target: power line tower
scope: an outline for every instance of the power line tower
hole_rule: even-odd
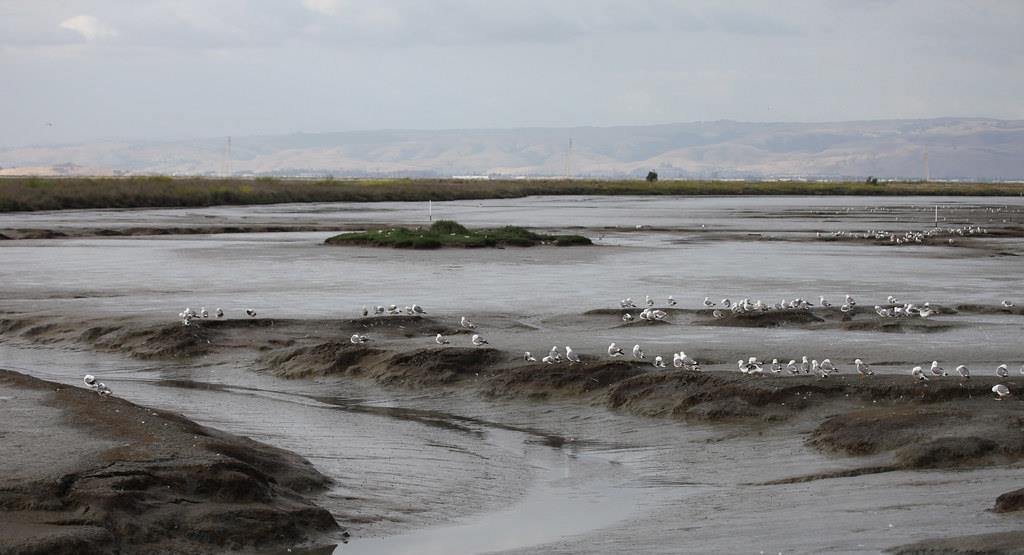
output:
[[[572,167],[573,145],[573,141],[571,137],[568,141],[568,145],[566,153],[565,162],[565,179],[571,179],[572,175]]]
[[[225,155],[223,169],[225,177],[231,177],[231,150],[232,144],[231,136],[227,136],[226,141]]]
[[[930,178],[929,155],[927,145],[924,150],[923,157],[924,178],[925,182],[930,181]]]

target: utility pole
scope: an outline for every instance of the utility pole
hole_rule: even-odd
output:
[[[572,165],[573,145],[573,141],[571,137],[568,141],[568,145],[566,153],[565,168],[565,179],[571,179],[572,173]]]

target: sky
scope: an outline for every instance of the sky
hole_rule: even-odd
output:
[[[669,1],[653,0],[0,0],[0,147],[109,140],[146,140],[385,129],[441,129],[634,125],[717,120],[809,122],[958,116],[1024,119],[1024,2],[972,0]]]

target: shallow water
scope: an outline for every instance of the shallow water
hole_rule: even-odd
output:
[[[854,295],[863,304],[875,304],[889,294],[917,302],[994,304],[1020,291],[1021,259],[936,247],[893,248],[820,242],[712,240],[679,229],[714,228],[744,233],[803,234],[827,230],[927,224],[937,203],[945,213],[987,225],[1022,218],[1021,199],[713,198],[688,199],[561,197],[433,204],[434,215],[474,225],[584,226],[600,247],[415,252],[322,246],[327,232],[0,241],[0,310],[110,318],[141,314],[171,322],[184,306],[222,306],[237,318],[246,306],[272,317],[350,318],[364,305],[418,303],[442,321],[467,313],[479,322],[493,344],[501,349],[543,351],[564,332],[579,352],[600,354],[610,340],[642,342],[650,354],[685,349],[699,358],[723,360],[741,345],[765,356],[798,357],[803,351],[847,361],[868,351],[881,371],[901,371],[921,361],[962,359],[969,344],[974,371],[1020,356],[1021,317],[958,315],[965,326],[934,334],[892,334],[673,325],[625,330],[579,316],[588,309],[617,307],[617,299],[674,296],[685,307],[697,307],[703,297],[780,298]],[[350,514],[369,518],[352,525],[353,539],[337,553],[623,553],[873,553],[890,546],[930,537],[1007,530],[1015,523],[985,511],[998,494],[1019,486],[1004,470],[893,473],[779,486],[751,486],[743,484],[865,464],[862,459],[830,459],[804,446],[799,436],[771,432],[736,437],[727,429],[632,417],[571,403],[487,401],[455,394],[420,394],[336,381],[284,381],[237,364],[187,365],[138,361],[59,346],[28,345],[0,337],[0,366],[76,385],[85,372],[101,376],[120,397],[184,413],[197,421],[296,451],[339,482],[320,502],[344,522]],[[234,222],[417,222],[425,216],[422,204],[385,203],[378,205],[289,205],[188,210],[84,211],[0,216],[0,227],[159,225]],[[637,232],[629,228],[640,222],[667,230]]]

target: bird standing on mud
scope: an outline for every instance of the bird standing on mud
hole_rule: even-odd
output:
[[[624,356],[624,352],[621,347],[618,347],[614,341],[609,346],[607,350],[609,356],[614,358]]]
[[[992,392],[997,395],[996,400],[1002,400],[1006,397],[1010,395],[1009,389],[1006,385],[1002,384],[998,384],[992,387]]]
[[[466,316],[462,316],[460,320],[460,325],[465,328],[469,329],[473,329],[477,326],[469,320]]]
[[[471,339],[471,343],[475,346],[480,346],[490,344],[478,334],[474,334]]]
[[[217,318],[223,318],[225,314],[222,308],[218,307],[215,312]]]
[[[868,364],[865,363],[859,358],[854,361],[857,371],[860,375],[865,376],[873,375],[873,372]]]
[[[925,374],[921,366],[916,366],[912,369],[911,374],[920,381],[928,381],[929,379]]]
[[[579,356],[576,352],[572,350],[571,346],[565,346],[566,352],[566,359],[571,363],[578,363],[582,361]]]
[[[527,351],[525,352],[524,353],[524,360],[527,362],[536,362],[536,358],[528,351]]]
[[[666,368],[666,365],[664,361],[662,356],[658,355],[660,356],[656,356],[653,362],[653,366],[657,368]]]
[[[800,369],[797,365],[795,360],[791,359],[787,365],[787,369],[791,375],[796,375],[800,373]]]
[[[353,344],[361,344],[369,341],[368,337],[358,334],[353,334],[350,338],[350,342]]]
[[[962,377],[968,380],[970,379],[970,373],[968,368],[964,365],[958,365],[956,368],[957,373]]]
[[[938,365],[937,361],[932,361],[930,369],[931,373],[935,376],[948,376],[948,374],[943,368]]]
[[[996,372],[997,376],[1005,378],[1009,376],[1008,368],[1006,364],[1002,364],[997,367]]]
[[[646,355],[642,350],[639,344],[635,344],[632,350],[632,355],[635,360],[646,360]]]
[[[245,310],[245,314],[252,318],[256,318],[256,312],[254,309],[248,308],[246,309]]]
[[[440,345],[446,345],[450,344],[450,341],[440,333],[438,333],[435,338],[435,342]]]

